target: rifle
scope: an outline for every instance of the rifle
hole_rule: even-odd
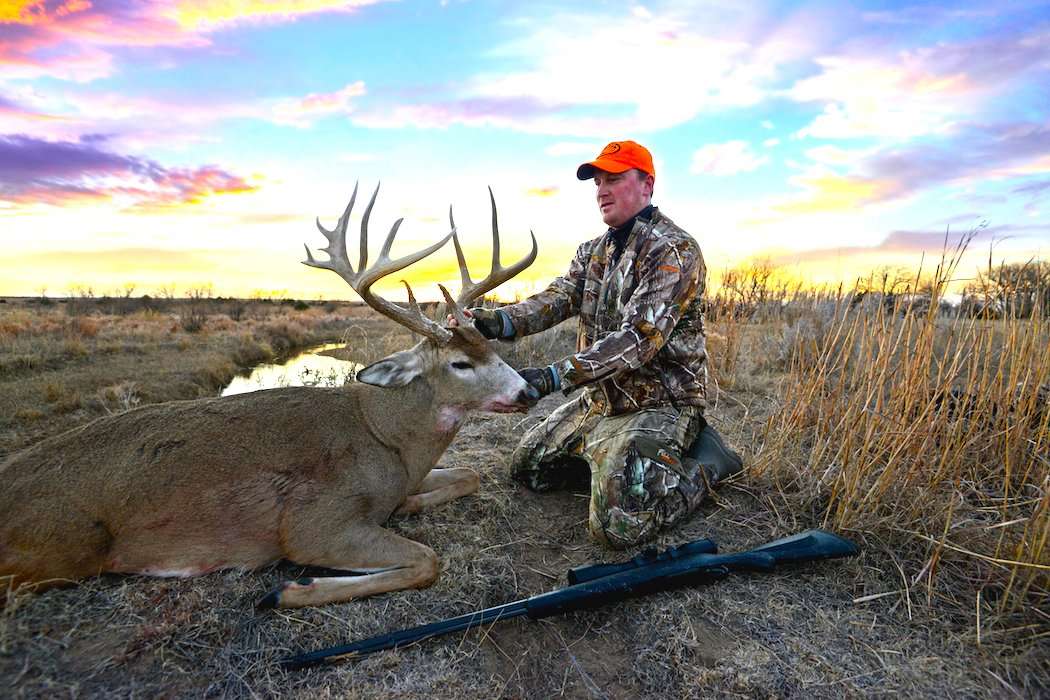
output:
[[[568,573],[569,586],[540,595],[448,619],[386,634],[344,645],[331,647],[283,659],[280,664],[287,669],[299,669],[400,647],[432,637],[524,615],[534,619],[595,607],[631,596],[688,585],[708,583],[724,578],[734,571],[770,571],[780,564],[822,560],[857,555],[858,549],[852,542],[826,531],[814,529],[774,541],[748,551],[729,554],[717,554],[717,546],[711,539],[701,539],[658,552],[655,548],[648,548],[629,561],[613,564],[589,565],[573,568]]]

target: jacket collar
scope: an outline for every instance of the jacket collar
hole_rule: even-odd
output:
[[[615,228],[610,227],[606,232],[613,240],[624,241],[634,229],[637,223],[650,223],[654,216],[658,211],[654,205],[649,204],[619,227]]]

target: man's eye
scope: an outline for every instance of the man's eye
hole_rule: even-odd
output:
[[[474,366],[470,363],[461,361],[451,362],[451,366],[455,369],[460,370],[466,370],[473,369]]]

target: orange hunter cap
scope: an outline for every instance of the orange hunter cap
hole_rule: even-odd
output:
[[[641,170],[655,177],[655,171],[651,154],[646,148],[631,140],[612,142],[605,146],[596,159],[580,165],[577,171],[577,179],[584,180],[593,178],[595,169],[613,173],[621,173],[634,168]]]

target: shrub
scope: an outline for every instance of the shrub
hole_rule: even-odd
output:
[[[136,382],[123,382],[100,389],[97,393],[97,398],[106,412],[111,414],[123,412],[135,407],[142,401],[139,397]]]
[[[78,338],[74,337],[65,339],[62,345],[62,352],[64,356],[70,359],[82,358],[88,354],[87,346]]]
[[[58,414],[70,413],[82,407],[82,401],[79,392],[74,391],[65,394],[58,399],[52,406],[53,413]]]
[[[15,418],[20,421],[26,423],[34,422],[42,419],[46,416],[43,412],[37,409],[27,409],[19,409],[15,414]]]
[[[263,361],[270,359],[274,356],[274,350],[268,343],[260,342],[251,335],[246,334],[239,337],[237,345],[232,353],[232,357],[235,363],[241,367],[248,367]]]
[[[77,336],[85,338],[94,338],[98,333],[101,325],[99,320],[95,318],[80,316],[69,319],[66,327],[69,334],[73,336]]]
[[[309,336],[308,332],[300,323],[286,320],[281,320],[264,324],[256,332],[261,334],[272,349],[278,354],[285,353],[291,349],[301,347],[307,344]]]
[[[44,395],[47,403],[54,403],[58,401],[67,394],[67,390],[65,386],[60,383],[50,382],[44,386]]]

